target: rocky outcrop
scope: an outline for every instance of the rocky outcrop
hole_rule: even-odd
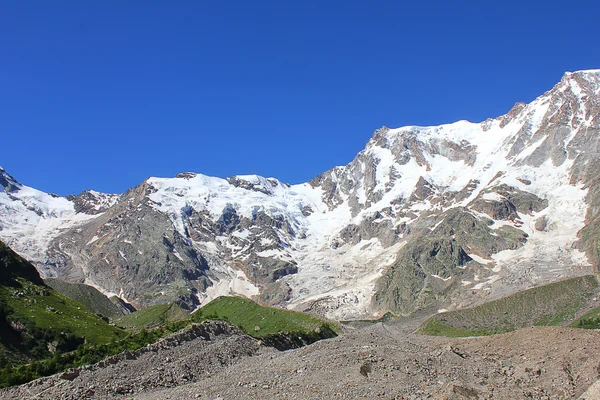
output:
[[[449,298],[452,290],[460,289],[456,283],[463,277],[472,275],[473,269],[479,270],[480,265],[468,254],[474,254],[480,257],[487,257],[504,250],[516,249],[524,245],[528,235],[516,228],[505,226],[492,230],[493,220],[482,219],[474,215],[466,208],[456,207],[435,218],[436,222],[434,229],[420,228],[410,236],[393,265],[378,282],[373,300],[375,308],[388,310],[400,314],[410,313],[417,308],[425,307]]]
[[[474,210],[486,214],[495,220],[506,220],[515,221],[519,217],[515,205],[507,199],[495,200],[479,198],[473,201],[469,206]]]
[[[73,202],[74,208],[77,213],[82,213],[92,215],[100,214],[106,211],[113,206],[119,201],[120,195],[105,194],[89,190],[83,192],[76,196],[72,195],[67,196],[67,199]]]
[[[177,301],[183,308],[192,309],[198,304],[197,292],[203,292],[211,283],[207,276],[208,264],[202,255],[178,231],[174,230],[171,222],[167,216],[154,210],[142,196],[148,189],[144,184],[125,194],[121,202],[102,215],[77,229],[58,236],[50,245],[50,253],[49,262],[54,262],[58,278],[92,284],[117,295],[138,307],[146,306],[167,301]]]
[[[472,201],[468,206],[474,210],[486,214],[495,220],[509,220],[513,222],[519,218],[518,212],[526,214],[531,214],[539,212],[548,207],[548,200],[540,198],[536,195],[505,184],[501,184],[481,191],[477,198]]]
[[[56,279],[47,279],[43,282],[53,289],[67,297],[85,306],[91,311],[97,315],[107,318],[114,319],[134,311],[118,301],[112,301],[93,287],[83,284],[71,283]]]
[[[17,191],[21,186],[16,180],[1,167],[0,168],[0,185],[3,189],[5,193],[11,193]]]
[[[176,387],[184,384],[204,380],[206,376],[257,353],[261,346],[259,341],[245,334],[237,328],[222,322],[210,321],[199,324],[194,324],[154,343],[136,350],[123,352],[94,364],[75,368],[59,374],[34,381],[20,387],[27,395],[17,395],[18,388],[8,389],[0,392],[0,398],[16,398],[45,397],[67,399],[100,398],[107,399],[129,397],[145,391]]]
[[[242,188],[248,190],[260,192],[269,195],[273,195],[273,189],[282,184],[279,181],[273,178],[265,178],[254,175],[251,176],[235,176],[227,178],[228,182],[235,187]]]
[[[596,273],[600,272],[600,181],[596,181],[588,190],[588,194],[585,198],[589,205],[586,215],[586,225],[578,232],[578,236],[580,239],[579,247],[588,255],[590,261],[594,267]]]

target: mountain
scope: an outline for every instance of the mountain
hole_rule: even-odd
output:
[[[567,278],[592,274],[600,263],[600,131],[600,70],[566,73],[558,84],[529,104],[517,103],[506,115],[478,123],[463,121],[432,127],[383,128],[376,130],[364,148],[349,165],[336,167],[303,184],[291,185],[254,175],[235,176],[225,179],[184,172],[173,178],[150,178],[119,196],[90,192],[64,198],[50,195],[23,185],[0,169],[0,236],[37,267],[44,276],[92,285],[106,295],[117,296],[138,308],[173,301],[190,310],[224,294],[237,294],[284,307],[307,310],[333,318],[348,319],[393,312],[401,315],[425,307],[459,308],[504,296],[527,288]]]

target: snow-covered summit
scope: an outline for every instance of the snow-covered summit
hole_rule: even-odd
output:
[[[565,72],[565,76],[579,75],[583,75],[592,77],[593,78],[595,77],[596,79],[600,78],[600,69],[586,69],[588,70],[583,70],[569,71]]]

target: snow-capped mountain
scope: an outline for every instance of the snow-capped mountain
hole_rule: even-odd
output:
[[[529,104],[517,103],[506,115],[479,123],[463,121],[434,127],[380,128],[351,163],[325,172],[306,184],[292,185],[254,175],[222,179],[187,172],[172,178],[151,178],[120,196],[90,191],[63,199],[22,185],[0,169],[0,238],[33,262],[43,274],[86,283],[140,306],[176,299],[191,308],[222,294],[236,293],[281,306],[312,311],[336,318],[353,318],[385,312],[406,313],[425,306],[460,307],[566,277],[590,273],[599,265],[600,203],[600,70],[566,73],[558,85]]]

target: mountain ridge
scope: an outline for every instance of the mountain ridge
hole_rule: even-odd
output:
[[[54,197],[24,186],[11,193],[5,188],[0,236],[32,261],[44,275],[88,284],[141,306],[176,300],[191,310],[219,295],[233,293],[288,307],[311,311],[333,317],[351,318],[391,311],[404,314],[425,306],[460,307],[561,278],[590,273],[600,258],[595,250],[600,230],[598,183],[599,156],[600,69],[565,73],[559,83],[529,104],[516,103],[506,115],[476,123],[465,121],[426,127],[379,128],[349,165],[335,167],[302,184],[291,185],[256,175],[237,175],[225,179],[184,172],[173,178],[149,178],[120,196],[88,191],[68,199]]]

